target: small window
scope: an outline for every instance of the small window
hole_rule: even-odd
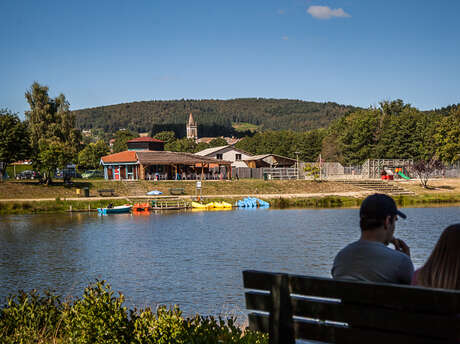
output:
[[[237,161],[241,160],[242,157],[241,154],[236,154],[235,159]]]
[[[216,159],[222,160],[223,158],[223,154],[216,154]]]

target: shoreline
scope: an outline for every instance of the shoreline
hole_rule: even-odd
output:
[[[0,215],[9,215],[49,213],[86,212],[94,211],[99,207],[106,207],[110,202],[114,205],[121,205],[129,202],[133,203],[140,200],[163,199],[172,198],[169,196],[160,197],[138,196],[122,196],[118,197],[100,197],[53,199],[0,199]],[[367,195],[373,193],[368,191],[361,192],[326,193],[308,194],[277,194],[211,195],[203,196],[202,200],[206,202],[219,201],[225,201],[233,204],[235,200],[248,196],[260,198],[270,203],[270,207],[274,209],[320,209],[343,208],[352,208],[359,207],[362,201]],[[400,207],[437,207],[460,206],[460,194],[455,193],[448,195],[444,194],[414,195],[410,195],[392,196]],[[179,199],[192,201],[196,196],[178,196]]]

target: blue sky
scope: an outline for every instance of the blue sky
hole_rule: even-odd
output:
[[[52,97],[64,92],[73,109],[144,100],[189,99],[226,99],[244,97],[288,98],[315,101],[332,101],[366,107],[382,100],[399,98],[421,109],[437,108],[460,102],[460,1],[386,0],[347,0],[327,1],[323,0],[169,1],[130,1],[100,0],[96,1],[0,0],[0,106],[22,114],[28,107],[23,94],[34,81],[49,86]]]

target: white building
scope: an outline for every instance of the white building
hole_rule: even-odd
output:
[[[209,157],[220,160],[223,160],[232,162],[231,167],[247,167],[246,163],[243,161],[248,159],[254,155],[234,147],[233,145],[228,145],[224,146],[209,148],[196,153],[195,154],[197,155]]]

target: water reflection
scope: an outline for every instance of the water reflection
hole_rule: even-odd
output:
[[[333,258],[338,250],[359,236],[357,209],[324,209],[314,210],[271,210],[153,214],[149,216],[133,216],[126,214],[103,216],[89,213],[12,216],[2,217],[0,225],[0,299],[20,289],[53,289],[63,295],[81,295],[85,286],[96,278],[109,280],[115,290],[124,292],[129,306],[141,306],[178,303],[186,313],[216,314],[244,308],[241,273],[242,269],[257,269],[323,276],[328,276]],[[451,223],[459,222],[460,207],[443,208],[406,208],[407,220],[398,221],[397,235],[409,243],[415,265],[420,266],[426,259],[442,230]]]

